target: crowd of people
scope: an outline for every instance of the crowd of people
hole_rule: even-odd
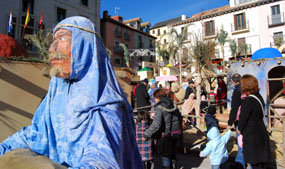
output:
[[[206,127],[206,135],[209,141],[204,150],[200,152],[200,157],[205,157],[209,154],[211,163],[213,169],[236,168],[236,167],[245,168],[249,167],[255,169],[266,168],[266,163],[270,161],[271,155],[269,143],[269,137],[263,120],[264,114],[264,103],[263,99],[259,93],[258,80],[253,76],[248,74],[241,77],[241,75],[237,73],[232,76],[232,82],[234,86],[231,102],[231,109],[229,117],[227,130],[223,136],[220,135],[220,129],[218,121],[215,116],[219,107],[221,114],[226,107],[227,101],[227,87],[222,77],[217,78],[218,83],[217,92],[214,92],[214,86],[211,87],[208,93],[204,85],[201,85],[201,114],[205,117]],[[183,98],[184,102],[180,112],[176,105],[180,101],[174,96],[175,92],[168,87],[162,88],[157,87],[157,83],[154,81],[151,82],[151,86],[148,93],[147,86],[148,79],[144,79],[138,86],[142,85],[144,89],[134,91],[136,96],[143,95],[138,93],[143,92],[145,97],[136,97],[137,101],[138,117],[136,126],[137,130],[137,139],[140,152],[145,164],[145,168],[150,169],[152,165],[154,156],[160,156],[163,168],[175,168],[176,164],[175,153],[179,146],[183,145],[182,128],[183,121],[181,116],[195,113],[196,97],[196,92],[195,81],[191,79],[188,86],[184,92]],[[232,130],[236,130],[237,145],[238,149],[237,154],[235,159],[236,165],[230,167],[228,163],[228,153],[226,147],[228,141],[232,134]],[[168,143],[167,145],[170,155],[159,149],[161,146],[160,141],[170,134],[172,137],[173,142],[170,146],[176,148],[172,151]],[[148,159],[144,157],[146,151],[152,152]],[[196,122],[191,119],[185,118],[185,121],[190,121],[194,126]],[[142,113],[147,120],[141,121]],[[144,110],[148,107],[149,112]],[[140,100],[145,99],[145,101]]]
[[[47,94],[34,114],[32,124],[15,133],[0,144],[0,157],[16,149],[27,149],[40,156],[44,156],[66,168],[94,168],[149,169],[154,166],[153,161],[154,157],[160,157],[164,169],[177,168],[176,154],[183,146],[182,115],[192,114],[195,109],[195,100],[196,94],[195,81],[191,79],[186,90],[176,86],[158,87],[156,82],[152,80],[149,92],[147,86],[150,82],[146,78],[135,87],[133,94],[136,98],[137,119],[134,124],[133,111],[124,94],[115,75],[110,59],[93,23],[89,19],[82,17],[71,17],[63,20],[53,29],[53,41],[49,50],[49,58],[52,65],[50,86]],[[235,86],[232,99],[230,116],[226,133],[221,137],[218,123],[215,117],[217,107],[226,107],[227,87],[222,77],[218,77],[218,86],[216,94],[213,88],[208,93],[202,82],[201,101],[207,104],[201,104],[202,108],[200,113],[205,114],[207,136],[209,141],[200,153],[201,158],[210,155],[211,164],[213,169],[227,167],[228,152],[225,146],[231,135],[233,123],[237,134],[239,149],[235,160],[244,167],[248,164],[254,169],[266,168],[265,164],[271,157],[268,134],[263,120],[264,112],[264,100],[259,93],[258,80],[252,75],[243,75],[235,74],[232,79]],[[181,112],[175,104],[184,100]]]

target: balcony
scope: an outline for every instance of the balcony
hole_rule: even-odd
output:
[[[268,26],[269,28],[279,26],[281,26],[285,24],[284,17],[284,13],[280,13],[282,14],[279,14],[268,16]]]
[[[247,19],[247,21],[242,24],[243,25],[238,25],[237,23],[231,24],[231,31],[233,35],[236,34],[245,33],[250,31],[249,26],[249,22]]]

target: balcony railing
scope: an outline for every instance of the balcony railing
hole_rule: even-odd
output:
[[[280,13],[282,14],[279,14],[268,16],[268,27],[271,27],[283,25],[285,24],[284,15],[284,13]]]
[[[238,23],[231,24],[231,29],[232,33],[238,32],[241,31],[241,32],[244,31],[249,30],[249,20],[245,21],[247,22],[243,22],[245,23],[240,26],[236,24]]]

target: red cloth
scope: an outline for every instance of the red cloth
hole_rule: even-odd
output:
[[[219,82],[218,85],[217,93],[217,97],[219,101],[222,100],[228,99],[227,98],[227,87],[224,81],[223,80]]]

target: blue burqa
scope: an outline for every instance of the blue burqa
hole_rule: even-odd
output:
[[[70,17],[60,22],[54,31],[54,33],[59,29],[66,29],[72,32],[71,67],[70,79],[66,79],[53,77],[50,83],[48,93],[35,112],[31,125],[24,128],[8,138],[0,144],[0,156],[9,151],[19,148],[27,148],[56,162],[67,166],[71,168],[128,169],[142,169],[142,161],[137,147],[135,135],[135,128],[132,111],[131,107],[126,99],[113,70],[110,60],[100,38],[92,31],[96,31],[94,24],[84,17]]]

